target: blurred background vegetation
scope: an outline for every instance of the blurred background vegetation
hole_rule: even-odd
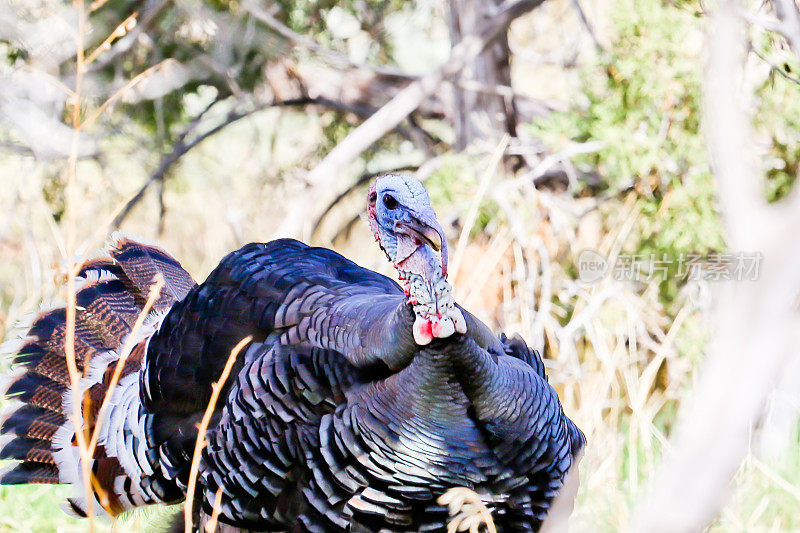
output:
[[[667,443],[682,398],[693,383],[710,334],[710,310],[719,283],[678,270],[679,258],[695,255],[704,260],[729,251],[715,198],[702,128],[701,84],[707,19],[704,2],[685,0],[549,0],[519,18],[475,60],[422,101],[415,111],[325,183],[326,190],[312,195],[305,175],[356,127],[405,87],[447,62],[456,41],[480,30],[500,2],[421,0],[281,0],[274,2],[227,0],[97,0],[85,6],[86,61],[79,98],[82,117],[103,112],[81,132],[76,181],[80,202],[73,216],[83,255],[92,253],[115,228],[160,241],[200,281],[224,255],[246,242],[270,240],[290,210],[300,210],[305,223],[297,232],[317,244],[331,246],[366,266],[393,275],[360,218],[370,177],[401,168],[424,179],[453,245],[451,274],[459,301],[498,331],[517,332],[543,351],[566,412],[586,433],[589,443],[582,465],[582,482],[572,524],[576,531],[619,531],[627,528],[631,505],[646,488]],[[78,9],[58,0],[4,0],[0,16],[0,275],[0,334],[12,338],[14,323],[39,309],[40,302],[63,301],[66,227],[65,161],[70,152]],[[753,106],[764,198],[777,203],[791,190],[800,164],[800,65],[783,37],[767,23],[775,17],[769,2],[749,2],[750,49],[744,84]],[[734,479],[731,497],[710,531],[790,531],[800,529],[800,436],[793,421],[776,436],[756,443]],[[23,531],[80,531],[85,526],[58,510],[64,487],[4,487],[0,489],[0,529]],[[584,249],[595,250],[612,264],[620,254],[670,260],[667,271],[645,272],[639,280],[580,283],[575,260]],[[119,521],[119,530],[145,531],[157,526],[164,510],[148,510]]]

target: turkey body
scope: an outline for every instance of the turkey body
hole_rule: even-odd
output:
[[[88,346],[80,367],[86,371],[83,411],[87,426],[94,418],[123,340],[157,273],[167,280],[149,325],[130,351],[108,415],[99,422],[101,438],[92,466],[99,484],[112,497],[102,505],[111,515],[142,504],[180,501],[185,495],[198,421],[234,345],[249,335],[254,338],[238,357],[212,419],[200,465],[195,505],[197,525],[212,514],[216,493],[221,492],[219,523],[251,531],[446,531],[450,515],[436,499],[451,487],[467,487],[482,497],[500,532],[537,531],[586,441],[578,428],[565,416],[539,356],[520,339],[499,338],[466,311],[467,332],[418,346],[411,333],[415,317],[402,288],[389,278],[363,268],[331,251],[287,239],[248,245],[227,256],[199,286],[162,250],[126,240],[117,242],[108,260],[87,263],[82,272],[88,282],[79,294],[77,338]],[[78,461],[66,416],[69,393],[58,346],[62,316],[51,311],[38,318],[15,357],[22,372],[13,378],[8,394],[24,402],[2,425],[2,432],[13,438],[0,452],[0,457],[23,461],[0,476],[0,483],[77,482]],[[84,513],[86,501],[70,499],[72,510]],[[91,305],[100,302],[108,305],[103,318]],[[117,335],[108,340],[111,321],[119,325]],[[32,431],[47,420],[52,432]]]

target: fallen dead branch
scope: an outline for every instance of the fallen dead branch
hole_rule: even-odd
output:
[[[213,508],[212,513],[208,521],[204,527],[206,533],[215,533],[219,515],[221,508],[221,501],[223,490],[222,486],[215,493],[214,505]]]

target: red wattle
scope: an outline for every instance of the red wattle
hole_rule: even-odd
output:
[[[433,338],[432,329],[430,321],[422,319],[418,317],[413,326],[413,332],[415,341],[420,345],[427,345]]]

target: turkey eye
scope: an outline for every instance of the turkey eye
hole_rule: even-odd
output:
[[[383,200],[384,205],[387,209],[392,210],[398,207],[398,203],[397,201],[393,196],[389,195],[384,195]]]

